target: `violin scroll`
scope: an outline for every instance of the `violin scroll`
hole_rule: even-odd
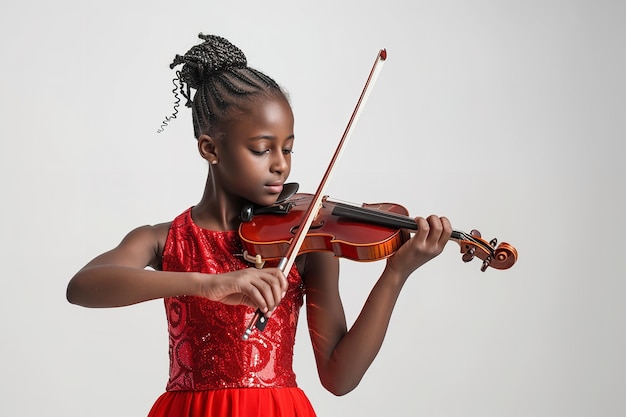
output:
[[[495,238],[488,242],[481,238],[481,233],[477,230],[472,230],[469,234],[462,232],[453,232],[452,239],[457,241],[461,248],[462,258],[463,262],[469,262],[477,257],[483,261],[481,268],[483,272],[489,267],[497,269],[507,269],[514,265],[517,260],[518,254],[516,249],[508,243],[504,242],[497,246],[497,240]]]

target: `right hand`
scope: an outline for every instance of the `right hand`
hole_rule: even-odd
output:
[[[269,268],[259,269],[253,267],[221,274],[202,274],[201,291],[202,296],[211,300],[233,305],[245,305],[259,309],[265,314],[272,312],[282,299],[287,291],[288,282],[281,270],[277,268]]]

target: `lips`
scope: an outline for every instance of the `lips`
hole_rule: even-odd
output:
[[[266,190],[273,194],[279,194],[283,189],[283,184],[281,181],[280,183],[276,183],[268,184],[265,185]]]

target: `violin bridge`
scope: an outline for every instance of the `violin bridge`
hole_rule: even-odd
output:
[[[329,196],[324,196],[320,201],[317,207],[316,206],[315,214],[313,217],[313,222],[317,221],[318,218],[322,208],[324,207],[324,203],[327,201],[328,197]]]

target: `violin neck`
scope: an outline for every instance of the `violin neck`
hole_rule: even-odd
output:
[[[399,214],[385,211],[372,209],[333,201],[334,206],[332,215],[345,217],[356,220],[369,223],[376,224],[381,226],[399,229],[406,229],[412,231],[417,231],[417,225],[414,219],[409,216]],[[453,229],[450,240],[460,240],[466,238],[467,233],[454,230]]]
[[[516,262],[517,256],[516,249],[504,242],[496,248],[497,240],[493,239],[488,242],[481,238],[480,234],[476,229],[469,233],[453,230],[449,239],[455,241],[461,246],[462,258],[463,262],[470,262],[475,256],[483,260],[482,272],[488,267],[499,269],[506,269],[510,267]],[[418,227],[414,219],[407,215],[390,211],[394,208],[390,204],[370,205],[358,206],[345,203],[332,202],[334,206],[331,212],[334,215],[357,221],[369,223],[397,230],[417,231]],[[406,210],[402,208],[404,214]]]

